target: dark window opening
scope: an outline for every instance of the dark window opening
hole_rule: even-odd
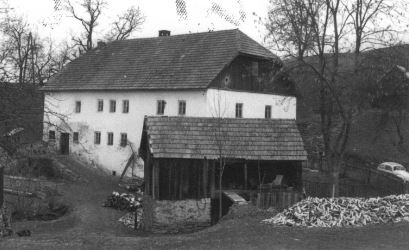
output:
[[[94,139],[94,143],[96,144],[100,144],[101,142],[101,132],[95,132]]]
[[[112,132],[108,132],[108,140],[107,145],[113,145],[113,138],[114,136]]]
[[[123,113],[128,113],[129,111],[129,100],[123,100]]]
[[[73,135],[73,142],[75,143],[79,143],[79,132],[74,132]]]
[[[270,105],[266,105],[265,108],[265,117],[266,119],[270,119],[271,117],[271,106]]]
[[[127,144],[127,134],[125,133],[121,133],[121,137],[120,146],[125,147]]]
[[[164,100],[158,100],[157,103],[157,114],[159,115],[163,115],[165,111],[166,101]]]
[[[110,111],[111,113],[116,112],[116,101],[114,100],[110,100]]]
[[[98,112],[102,112],[103,110],[103,101],[104,100],[100,99],[98,101]]]
[[[55,140],[55,131],[54,130],[50,130],[49,133],[49,140]]]
[[[75,111],[76,113],[80,113],[81,111],[81,101],[76,101],[75,107]]]
[[[235,116],[237,118],[242,118],[243,104],[241,103],[236,103]]]
[[[180,101],[179,102],[178,114],[180,115],[185,115],[186,113],[186,101],[182,100]]]

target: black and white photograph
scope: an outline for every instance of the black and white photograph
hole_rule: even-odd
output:
[[[313,249],[409,249],[409,104],[409,2],[405,0],[31,0],[0,0],[0,249]]]

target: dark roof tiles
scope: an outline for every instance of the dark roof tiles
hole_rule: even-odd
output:
[[[211,118],[179,117],[147,117],[145,121],[144,130],[144,136],[149,140],[142,140],[142,142],[149,142],[151,152],[155,158],[183,158],[202,159],[205,157],[209,159],[214,159],[219,158],[219,153],[221,149],[223,157],[253,160],[306,160],[307,155],[304,149],[304,145],[296,124],[294,120],[258,119],[239,119],[227,118],[223,119]]]
[[[67,65],[65,69],[48,82],[42,90],[74,90],[113,89],[205,89],[221,70],[240,54],[250,55],[275,60],[279,60],[275,55],[239,30],[228,30],[161,37],[135,39],[112,42],[101,48],[96,48],[81,56]]]

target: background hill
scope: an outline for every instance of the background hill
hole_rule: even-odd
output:
[[[341,54],[339,71],[349,77],[358,77],[355,83],[352,94],[357,96],[362,105],[353,123],[347,151],[348,155],[375,164],[384,161],[394,161],[402,163],[409,167],[409,119],[406,113],[409,112],[409,106],[403,110],[402,124],[400,133],[403,139],[403,143],[399,144],[399,138],[394,121],[389,112],[389,118],[385,113],[382,105],[388,105],[388,98],[393,100],[397,98],[392,92],[397,88],[396,81],[405,75],[395,68],[397,64],[409,68],[409,45],[400,45],[392,47],[372,50],[362,53],[360,72],[354,73],[353,69],[354,61],[354,53]],[[308,67],[304,66],[290,70],[290,77],[296,84],[298,96],[297,111],[297,118],[300,130],[303,135],[307,150],[313,159],[320,159],[319,153],[322,149],[320,133],[319,100],[320,87],[312,70]],[[381,88],[385,93],[385,98],[373,98],[375,84],[381,84]],[[312,64],[317,62],[317,57],[307,57],[306,61]],[[347,80],[346,83],[339,84],[351,84]],[[293,62],[291,67],[295,67]],[[332,57],[329,53],[328,58]],[[289,67],[287,62],[285,66]]]

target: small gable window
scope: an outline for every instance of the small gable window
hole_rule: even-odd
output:
[[[81,111],[81,101],[76,101],[75,104],[75,111],[76,113],[80,113]]]
[[[110,112],[112,113],[116,112],[116,101],[114,100],[110,100]]]
[[[243,106],[243,104],[241,103],[236,103],[235,116],[237,118],[242,118]]]
[[[270,105],[266,105],[265,108],[265,117],[266,119],[270,119],[271,117],[271,106]]]
[[[185,115],[186,113],[186,101],[182,100],[179,101],[178,110],[178,114],[181,115]]]
[[[102,99],[98,99],[98,109],[97,107],[98,112],[102,112],[103,110],[103,104],[104,104]]]
[[[165,112],[166,101],[164,100],[158,100],[157,103],[157,114],[159,115],[163,115]]]
[[[123,100],[123,113],[128,113],[129,111],[129,100]]]

